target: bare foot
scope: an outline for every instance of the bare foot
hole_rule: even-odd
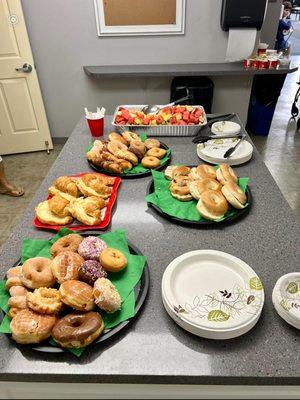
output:
[[[10,195],[11,196],[15,197],[19,197],[23,195],[24,195],[24,189],[19,187],[16,187],[8,183],[6,186],[0,184],[0,194]]]

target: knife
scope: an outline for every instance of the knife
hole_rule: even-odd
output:
[[[238,147],[243,141],[246,137],[244,134],[243,138],[242,136],[239,141],[232,147],[227,150],[224,155],[223,158],[229,158]]]

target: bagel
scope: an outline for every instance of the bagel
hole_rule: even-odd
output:
[[[199,200],[202,193],[208,189],[210,190],[219,191],[221,190],[222,186],[219,182],[214,179],[208,178],[201,180],[192,181],[189,183],[189,187],[191,195],[197,200]]]
[[[199,167],[193,167],[190,172],[189,176],[190,180],[202,180],[210,177],[204,168],[198,168],[202,166],[197,166]],[[216,172],[214,176],[216,177]]]
[[[225,164],[221,164],[217,170],[216,173],[217,179],[220,183],[224,185],[229,181],[235,182],[236,183],[238,182],[238,178],[234,171],[229,165]]]
[[[216,221],[224,216],[228,210],[228,204],[225,198],[221,192],[217,191],[210,190],[206,190],[206,191],[202,193],[196,207],[201,216],[207,219]]]
[[[178,176],[188,176],[191,170],[191,168],[186,166],[177,166],[173,171],[173,175],[172,177],[174,178]]]
[[[196,168],[196,172],[201,176],[206,175],[210,178],[212,179],[216,179],[216,170],[211,166],[206,164],[202,164],[197,167]]]
[[[169,166],[165,169],[164,174],[166,179],[171,180],[173,179],[173,172],[175,168],[177,168],[176,166],[172,165],[173,166]]]
[[[128,131],[124,132],[122,134],[123,139],[127,142],[128,145],[132,142],[130,141],[137,140],[141,141],[141,139],[136,133]]]
[[[172,196],[176,199],[180,201],[191,201],[193,198],[190,193],[189,188],[187,185],[183,186],[180,186],[180,184],[176,184],[173,180],[172,182],[169,186],[169,189]],[[181,178],[185,178],[182,176],[180,177],[179,177],[176,179]]]
[[[146,139],[144,143],[147,149],[150,150],[152,148],[160,148],[160,144],[159,140],[155,139]]]
[[[247,196],[237,184],[233,182],[227,182],[222,188],[222,192],[225,197],[230,204],[235,208],[239,209],[243,209],[244,208],[247,201]]]
[[[151,156],[145,156],[141,161],[143,167],[151,169],[156,168],[160,166],[160,160],[158,158]]]
[[[182,187],[184,186],[188,186],[189,184],[189,180],[187,176],[178,176],[174,178],[172,182],[174,184]]]
[[[166,150],[161,148],[154,147],[149,150],[148,149],[147,156],[153,156],[157,158],[161,159],[165,156],[167,152]]]

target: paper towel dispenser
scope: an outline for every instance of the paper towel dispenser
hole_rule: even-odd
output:
[[[221,22],[221,26],[223,30],[227,31],[231,28],[255,28],[260,31],[264,20],[267,2],[267,0],[222,0]]]

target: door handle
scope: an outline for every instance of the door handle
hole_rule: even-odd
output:
[[[15,70],[19,72],[30,73],[32,70],[32,66],[30,64],[26,63],[21,67],[19,68],[15,68]]]

